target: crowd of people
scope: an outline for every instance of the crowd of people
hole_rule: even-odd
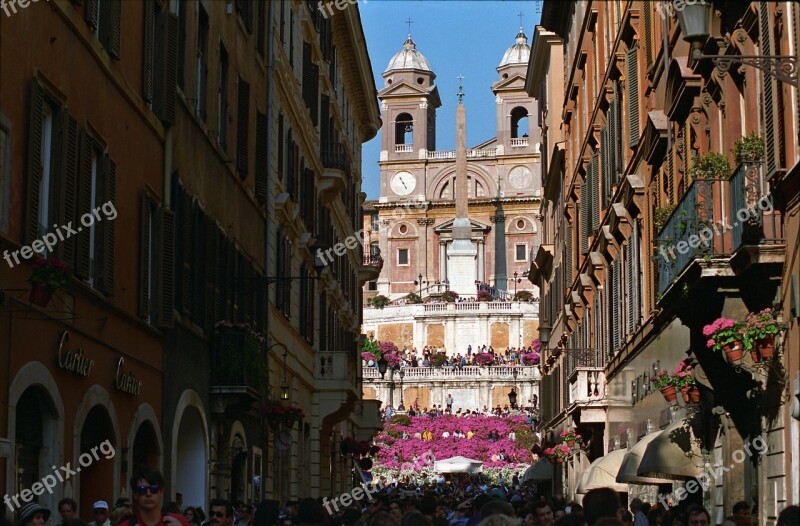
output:
[[[362,484],[364,490],[335,498],[316,499],[310,498],[286,502],[285,506],[274,500],[265,500],[255,506],[218,499],[211,499],[207,521],[201,508],[187,507],[181,512],[179,501],[164,503],[164,478],[156,469],[139,468],[130,480],[133,502],[122,499],[112,511],[105,501],[95,501],[91,526],[515,526],[710,526],[714,524],[708,511],[698,504],[680,503],[673,508],[632,499],[627,506],[621,505],[620,494],[609,488],[593,489],[585,495],[581,504],[566,502],[560,494],[549,500],[536,494],[535,486],[522,485],[516,475],[511,481],[489,486],[466,476],[449,482],[440,479],[424,487],[381,480],[372,485]],[[43,526],[50,523],[51,510],[35,502],[30,502],[18,508],[15,526]],[[744,501],[733,506],[733,514],[721,522],[722,526],[752,526],[751,508]],[[89,526],[76,517],[76,503],[69,498],[59,504],[60,526]],[[781,510],[775,526],[800,526],[800,507],[792,505]],[[0,513],[0,526],[10,526],[4,516]]]
[[[514,408],[507,404],[501,407],[498,403],[494,408],[490,408],[485,404],[482,409],[463,410],[460,406],[453,412],[453,400],[452,395],[448,395],[445,400],[446,404],[444,408],[439,404],[433,404],[429,409],[427,406],[420,408],[417,398],[411,405],[406,413],[410,416],[426,416],[432,418],[444,415],[452,415],[463,418],[483,416],[489,416],[506,417],[515,414],[524,414],[529,416],[532,411],[538,410],[538,396],[534,394],[531,400],[527,401],[527,405],[522,406],[516,403]],[[396,412],[391,408],[381,408],[381,415],[383,419],[390,418]],[[514,387],[511,392],[515,392]]]
[[[518,348],[514,347],[507,347],[501,351],[497,351],[490,345],[484,345],[474,348],[469,344],[464,353],[458,352],[452,355],[444,346],[425,345],[420,352],[415,346],[410,349],[406,346],[399,350],[400,367],[445,367],[453,369],[462,369],[467,366],[488,365],[502,366],[522,365],[522,355],[536,352],[532,346]],[[493,363],[489,364],[477,362],[476,357],[480,354],[487,354],[493,356]],[[377,367],[377,362],[369,361],[366,365],[372,367]]]

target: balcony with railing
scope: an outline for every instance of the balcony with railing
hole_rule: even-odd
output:
[[[405,384],[417,382],[442,381],[496,380],[501,381],[515,380],[519,382],[539,381],[541,377],[538,366],[523,366],[466,366],[462,368],[456,367],[403,367],[404,376],[403,380]],[[364,366],[363,373],[364,380],[381,380],[381,376],[377,368]],[[384,381],[390,381],[390,373],[387,371]],[[396,373],[395,381],[399,380]],[[516,378],[514,374],[515,369],[517,373]]]
[[[467,158],[479,158],[496,157],[496,148],[488,148],[486,149],[471,149],[467,150]],[[443,150],[439,151],[427,151],[427,157],[429,160],[446,159],[455,159],[456,155],[456,150]]]
[[[378,278],[382,270],[384,262],[383,258],[377,254],[364,254],[362,264],[359,270],[359,281],[361,284],[374,280]]]
[[[395,153],[412,153],[413,151],[413,145],[411,144],[396,144],[395,147]]]
[[[729,180],[715,179],[696,179],[692,183],[658,235],[656,257],[658,269],[658,293],[662,295],[681,277],[694,262],[701,260],[710,266],[730,267],[730,258],[742,249],[755,256],[750,258],[751,262],[778,262],[782,257],[782,249],[785,242],[780,215],[775,209],[759,164],[743,163],[738,167]]]
[[[259,340],[248,331],[226,330],[215,334],[212,341],[210,367],[211,374],[210,383],[210,391],[215,412],[224,412],[232,409],[247,411],[253,403],[261,399],[262,390],[266,379],[266,359]]]
[[[317,187],[319,197],[324,202],[329,202],[344,191],[347,187],[347,178],[350,171],[350,166],[348,157],[343,147],[339,145],[321,148],[320,157],[323,167],[323,172]]]
[[[511,140],[511,144],[510,144],[512,148],[518,148],[527,147],[529,144],[529,138],[527,137],[523,137],[521,138],[512,138]]]

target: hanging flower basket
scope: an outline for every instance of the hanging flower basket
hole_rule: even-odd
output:
[[[47,307],[53,296],[55,290],[43,284],[38,283],[32,286],[29,296],[29,302],[41,307]]]
[[[739,340],[735,340],[722,346],[722,349],[725,353],[727,358],[730,363],[734,363],[739,361],[743,356],[743,343]]]
[[[264,407],[263,413],[267,420],[268,424],[273,431],[279,431],[282,427],[288,430],[292,429],[296,421],[302,420],[305,416],[303,411],[300,407],[284,406],[277,402],[273,402]]]
[[[674,385],[668,385],[660,390],[662,394],[668,403],[672,404],[673,402],[677,401],[677,391]]]

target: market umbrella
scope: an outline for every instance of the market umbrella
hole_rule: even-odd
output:
[[[461,456],[457,456],[437,461],[434,464],[434,468],[437,472],[444,473],[473,473],[481,471],[483,462]]]

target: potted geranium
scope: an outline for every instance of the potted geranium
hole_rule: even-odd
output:
[[[45,308],[49,303],[55,290],[66,286],[70,280],[69,270],[68,266],[57,258],[51,258],[49,259],[37,259],[32,263],[33,271],[29,277],[27,282],[31,283],[32,287],[29,297],[29,302]]]
[[[675,386],[673,377],[664,370],[663,370],[652,376],[650,379],[656,389],[660,390],[667,402],[671,404],[677,400],[677,391]]]
[[[708,338],[707,343],[707,347],[715,351],[724,351],[727,357],[730,362],[736,362],[742,358],[744,348],[743,343],[744,337],[742,325],[731,319],[723,317],[720,317],[712,323],[703,327],[703,335]]]
[[[569,448],[573,448],[576,443],[582,443],[582,437],[573,430],[569,429],[565,429],[565,430],[561,432],[560,436]]]
[[[264,406],[263,413],[272,429],[276,432],[283,425],[286,429],[291,429],[296,421],[302,420],[305,416],[303,411],[300,407],[284,406],[277,402],[272,402]]]
[[[779,333],[778,322],[772,309],[767,308],[757,313],[749,313],[743,322],[745,339],[744,342],[749,348],[753,361],[757,363],[763,360],[767,360],[773,357],[775,336]]]
[[[693,367],[690,361],[685,359],[680,362],[674,371],[673,380],[673,385],[681,391],[685,403],[699,403],[700,399],[700,394],[692,373]]]

